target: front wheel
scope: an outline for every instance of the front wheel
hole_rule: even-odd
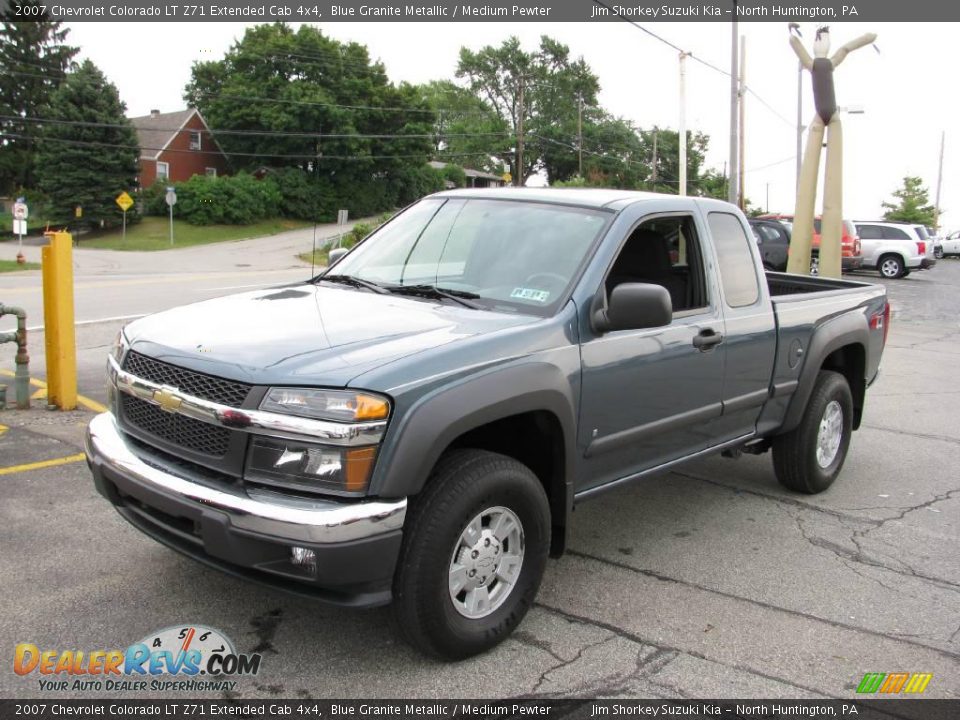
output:
[[[441,459],[407,517],[399,562],[394,582],[394,615],[400,630],[413,645],[427,654],[447,659],[462,659],[484,651],[504,640],[522,620],[535,599],[546,564],[550,539],[550,510],[542,484],[530,469],[510,457],[482,450],[454,450]]]
[[[936,247],[935,250],[934,254],[936,259],[943,259],[944,255],[944,253],[942,247]]]
[[[789,489],[808,494],[823,492],[832,485],[841,470],[848,450],[852,432],[852,418],[853,412],[852,395],[847,380],[842,374],[832,371],[820,371],[800,423],[795,429],[773,439],[774,470],[780,483]]]

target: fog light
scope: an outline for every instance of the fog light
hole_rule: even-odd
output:
[[[317,559],[314,551],[306,548],[295,546],[291,548],[291,563],[296,566],[301,567],[313,574],[317,571]]]

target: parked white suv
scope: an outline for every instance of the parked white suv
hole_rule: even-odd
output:
[[[890,279],[904,277],[914,270],[927,269],[935,265],[933,242],[927,237],[923,226],[883,221],[875,221],[863,222],[857,221],[855,225],[861,242],[861,250],[863,257],[863,268],[876,268],[881,276]]]

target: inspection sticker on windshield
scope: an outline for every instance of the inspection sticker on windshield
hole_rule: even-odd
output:
[[[528,300],[541,303],[545,303],[550,295],[548,291],[524,288],[515,288],[511,293],[509,297],[524,300]]]

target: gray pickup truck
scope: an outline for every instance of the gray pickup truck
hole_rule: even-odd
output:
[[[399,214],[308,282],[213,299],[133,321],[120,334],[108,358],[110,410],[91,421],[85,446],[96,486],[126,520],[156,540],[216,569],[348,607],[393,603],[400,630],[417,648],[437,656],[456,659],[480,652],[503,640],[519,623],[536,597],[548,556],[562,555],[575,504],[709,453],[773,452],[773,468],[783,485],[798,492],[821,493],[836,479],[863,413],[866,387],[876,378],[891,314],[882,286],[765,272],[746,219],[735,207],[715,200],[609,190],[454,190],[426,197]]]

